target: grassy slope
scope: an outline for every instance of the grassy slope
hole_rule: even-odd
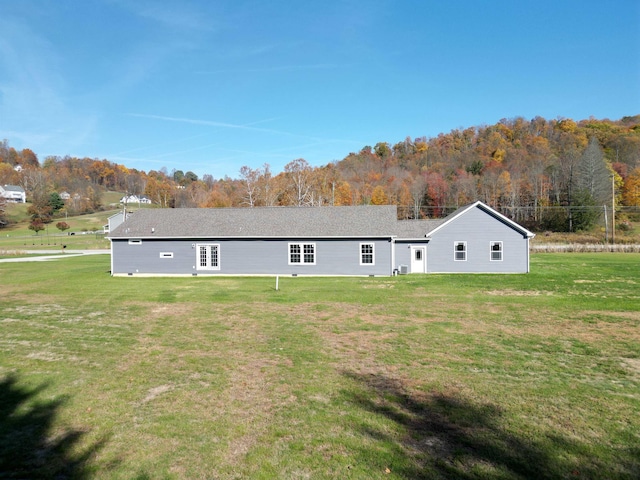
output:
[[[26,475],[62,473],[77,477],[126,478],[635,478],[640,468],[640,299],[638,293],[640,254],[533,255],[531,275],[405,276],[390,278],[281,278],[278,292],[271,278],[110,278],[108,257],[69,258],[55,263],[0,264],[0,378],[1,418],[9,419],[0,431],[0,471],[22,468]]]
[[[118,192],[106,192],[103,196],[103,203],[115,208],[95,213],[65,218],[56,218],[48,227],[48,231],[43,231],[36,234],[28,228],[29,224],[29,217],[27,213],[28,204],[7,204],[7,217],[10,222],[8,227],[0,229],[0,252],[32,249],[60,251],[62,245],[66,245],[68,249],[106,249],[110,247],[109,242],[100,235],[86,233],[97,231],[101,233],[110,216],[120,211],[117,203],[123,194]],[[56,228],[56,223],[64,221],[70,225],[70,229],[62,232]],[[149,208],[143,205],[139,207],[136,203],[130,209]],[[72,231],[75,235],[69,235]]]

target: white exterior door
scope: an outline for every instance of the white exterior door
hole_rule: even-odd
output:
[[[411,273],[426,273],[426,246],[411,246]]]

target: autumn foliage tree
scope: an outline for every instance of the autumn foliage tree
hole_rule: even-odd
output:
[[[67,157],[46,157],[41,166],[34,151],[13,149],[6,141],[0,143],[0,183],[21,185],[26,191],[28,198],[40,206],[39,193],[68,192],[72,198],[66,201],[65,210],[73,214],[102,209],[101,194],[108,190],[147,195],[160,208],[293,205],[298,206],[397,204],[400,218],[436,218],[476,200],[481,200],[531,229],[551,227],[570,230],[586,224],[580,210],[592,213],[595,220],[611,202],[613,186],[617,209],[638,208],[640,197],[640,114],[615,121],[590,118],[585,120],[534,118],[530,120],[519,117],[501,120],[495,124],[455,129],[431,138],[423,136],[392,142],[380,141],[326,165],[313,166],[301,158],[289,161],[280,172],[272,171],[269,165],[241,167],[238,178],[215,178],[207,173],[200,179],[191,171],[174,170],[170,176],[166,170],[143,172],[102,159]],[[46,213],[38,206],[38,218]]]
[[[56,228],[62,232],[69,229],[70,227],[70,225],[66,222],[62,221],[56,223]]]
[[[636,167],[632,172],[626,179],[624,182],[623,193],[623,201],[625,205],[631,206],[640,207],[640,167]]]
[[[36,233],[36,235],[41,231],[45,230],[45,226],[44,222],[40,219],[33,219],[30,223],[28,227],[28,228]]]

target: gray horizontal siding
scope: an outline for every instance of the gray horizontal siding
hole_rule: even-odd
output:
[[[526,273],[528,269],[528,240],[524,238],[522,234],[478,208],[473,208],[438,231],[430,241],[427,248],[427,272],[432,273]],[[458,241],[467,241],[467,261],[454,261],[454,244]],[[503,261],[490,261],[490,244],[494,241],[503,241]]]
[[[113,274],[145,274],[188,275],[196,273],[200,275],[292,275],[391,275],[391,244],[388,240],[344,239],[301,240],[297,239],[261,240],[220,240],[212,239],[190,240],[162,240],[144,239],[140,245],[130,245],[127,240],[112,239]],[[288,265],[288,244],[292,243],[316,243],[316,265]],[[195,246],[200,243],[219,244],[220,270],[200,270],[196,269],[197,253]],[[360,265],[360,254],[359,245],[364,242],[375,244],[375,265]],[[173,252],[173,258],[160,258],[160,252]]]
[[[411,272],[411,265],[412,258],[411,246],[426,246],[428,252],[428,248],[429,243],[425,240],[419,241],[401,240],[397,240],[395,244],[395,263],[394,267],[400,271],[400,266],[405,264],[408,268],[408,271]]]

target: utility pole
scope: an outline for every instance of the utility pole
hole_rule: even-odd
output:
[[[570,164],[569,178],[568,191],[568,203],[569,209],[568,207],[569,225],[569,232],[573,232],[573,228],[572,205],[572,194],[571,190],[572,184],[572,176],[573,164]],[[606,209],[605,211],[605,219],[606,217]]]
[[[611,174],[612,182],[612,244],[615,244],[615,175]]]

